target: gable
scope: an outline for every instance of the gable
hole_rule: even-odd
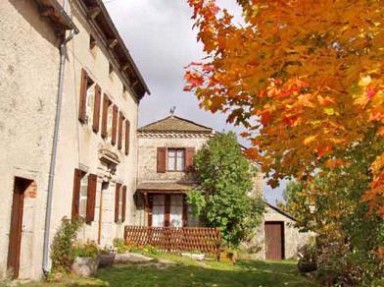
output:
[[[165,118],[155,122],[142,127],[137,130],[140,132],[183,132],[202,133],[206,133],[208,134],[213,133],[213,129],[182,118],[172,115]]]

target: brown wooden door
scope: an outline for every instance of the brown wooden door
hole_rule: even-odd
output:
[[[268,260],[280,260],[284,259],[284,222],[265,222],[265,237],[266,259]]]
[[[9,245],[7,265],[7,269],[12,272],[12,276],[14,279],[19,277],[20,257],[21,246],[22,232],[23,212],[24,204],[24,198],[25,192],[28,187],[31,183],[31,181],[26,179],[16,177],[14,184],[13,198],[11,218],[10,232],[9,239]]]

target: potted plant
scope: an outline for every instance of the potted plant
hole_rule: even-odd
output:
[[[107,246],[100,250],[99,255],[99,266],[100,268],[107,267],[111,267],[113,264],[116,254],[115,250],[111,247],[107,247]]]
[[[73,246],[72,253],[73,262],[72,265],[72,270],[76,275],[88,277],[96,274],[99,263],[99,250],[97,246],[94,242],[88,242],[84,244],[76,244]]]

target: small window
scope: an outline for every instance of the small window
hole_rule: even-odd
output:
[[[168,149],[168,171],[184,171],[185,167],[185,150],[183,149]]]

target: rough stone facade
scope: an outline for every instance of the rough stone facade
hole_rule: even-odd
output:
[[[262,260],[266,260],[265,223],[268,222],[282,222],[284,226],[284,259],[298,259],[298,252],[301,247],[308,243],[311,238],[315,236],[315,234],[310,232],[299,232],[299,229],[294,227],[295,223],[295,220],[287,215],[281,212],[277,209],[266,204],[265,211],[263,217],[263,221],[257,231],[253,241],[252,242],[253,246],[256,247],[257,252],[252,254],[252,258]]]
[[[59,42],[49,20],[40,16],[39,10],[35,1],[25,0],[1,0],[0,5],[0,88],[1,92],[0,111],[0,133],[2,140],[0,144],[0,179],[2,183],[0,189],[0,265],[0,272],[4,275],[6,271],[9,240],[13,189],[15,177],[19,177],[32,180],[33,184],[25,195],[22,233],[20,267],[19,278],[27,278],[36,277],[41,274],[42,250],[48,174],[51,152],[59,66],[59,53],[58,46]]]
[[[170,148],[194,148],[197,152],[213,134],[180,133],[167,132],[163,133],[150,133],[141,131],[139,132],[138,169],[138,183],[143,183],[160,182],[165,183],[176,182],[193,183],[194,179],[192,174],[190,172],[176,171],[161,173],[157,173],[157,148],[161,147]],[[145,211],[142,201],[138,206],[136,225],[148,225],[148,217]],[[195,226],[198,224],[197,219],[193,217],[192,213],[189,210],[188,219],[188,226]]]
[[[66,10],[73,22],[80,31],[67,45],[63,92],[56,167],[54,174],[53,201],[50,235],[52,239],[63,217],[71,218],[74,183],[74,172],[76,168],[87,174],[93,174],[97,176],[94,219],[83,227],[79,234],[79,239],[98,241],[101,246],[111,245],[114,238],[123,236],[124,224],[132,224],[136,215],[133,195],[136,190],[137,174],[137,121],[139,96],[123,73],[131,63],[127,62],[121,63],[111,54],[116,44],[121,54],[128,53],[116,39],[107,45],[105,37],[90,19],[83,0],[67,0]],[[0,177],[2,184],[0,190],[0,250],[0,277],[4,277],[7,271],[8,249],[10,245],[10,236],[14,187],[18,178],[28,181],[29,185],[24,194],[19,272],[19,278],[39,278],[42,274],[42,266],[44,227],[47,202],[48,179],[51,156],[58,89],[60,53],[59,48],[62,38],[58,36],[57,26],[53,24],[51,17],[42,17],[38,4],[42,1],[22,0],[1,0],[0,5],[0,86],[1,90],[0,113],[0,134],[2,138],[0,156]],[[130,126],[128,146],[129,154],[125,153],[125,145],[120,149],[111,142],[111,134],[106,138],[101,138],[102,107],[100,113],[100,129],[97,133],[93,131],[91,122],[80,123],[79,118],[79,111],[82,68],[86,71],[90,79],[101,87],[101,104],[105,94]],[[127,186],[125,222],[115,221],[115,207],[116,184]],[[106,159],[111,157],[115,163],[115,167]],[[108,120],[107,129],[113,124]],[[135,89],[143,83],[139,81]],[[127,136],[123,131],[124,142]],[[130,78],[139,75],[133,73]],[[99,9],[99,13],[106,13]]]
[[[115,195],[116,183],[126,185],[128,192],[127,196],[126,221],[127,225],[132,220],[134,212],[133,194],[136,189],[137,167],[137,128],[138,102],[134,93],[129,90],[124,90],[123,83],[116,69],[110,73],[110,58],[107,48],[99,44],[91,51],[89,47],[90,35],[99,43],[98,35],[88,22],[84,10],[72,0],[70,7],[70,12],[76,25],[80,31],[68,45],[68,64],[66,68],[61,122],[58,149],[57,163],[54,193],[54,209],[51,234],[55,231],[63,216],[71,217],[74,170],[76,168],[88,173],[97,175],[95,218],[91,223],[85,225],[79,234],[80,238],[98,240],[101,192],[103,183],[108,184],[104,188],[102,201],[101,246],[111,245],[114,238],[123,236],[123,223],[114,223]],[[126,156],[124,148],[118,149],[116,144],[112,145],[110,136],[103,140],[100,130],[97,134],[92,129],[92,121],[81,123],[78,119],[82,68],[86,71],[92,81],[100,86],[102,95],[106,94],[112,102],[130,123],[130,152]],[[107,150],[118,157],[119,163],[114,171],[100,160],[101,150]],[[62,198],[69,198],[64,202]],[[102,117],[102,111],[100,117],[100,124]]]

